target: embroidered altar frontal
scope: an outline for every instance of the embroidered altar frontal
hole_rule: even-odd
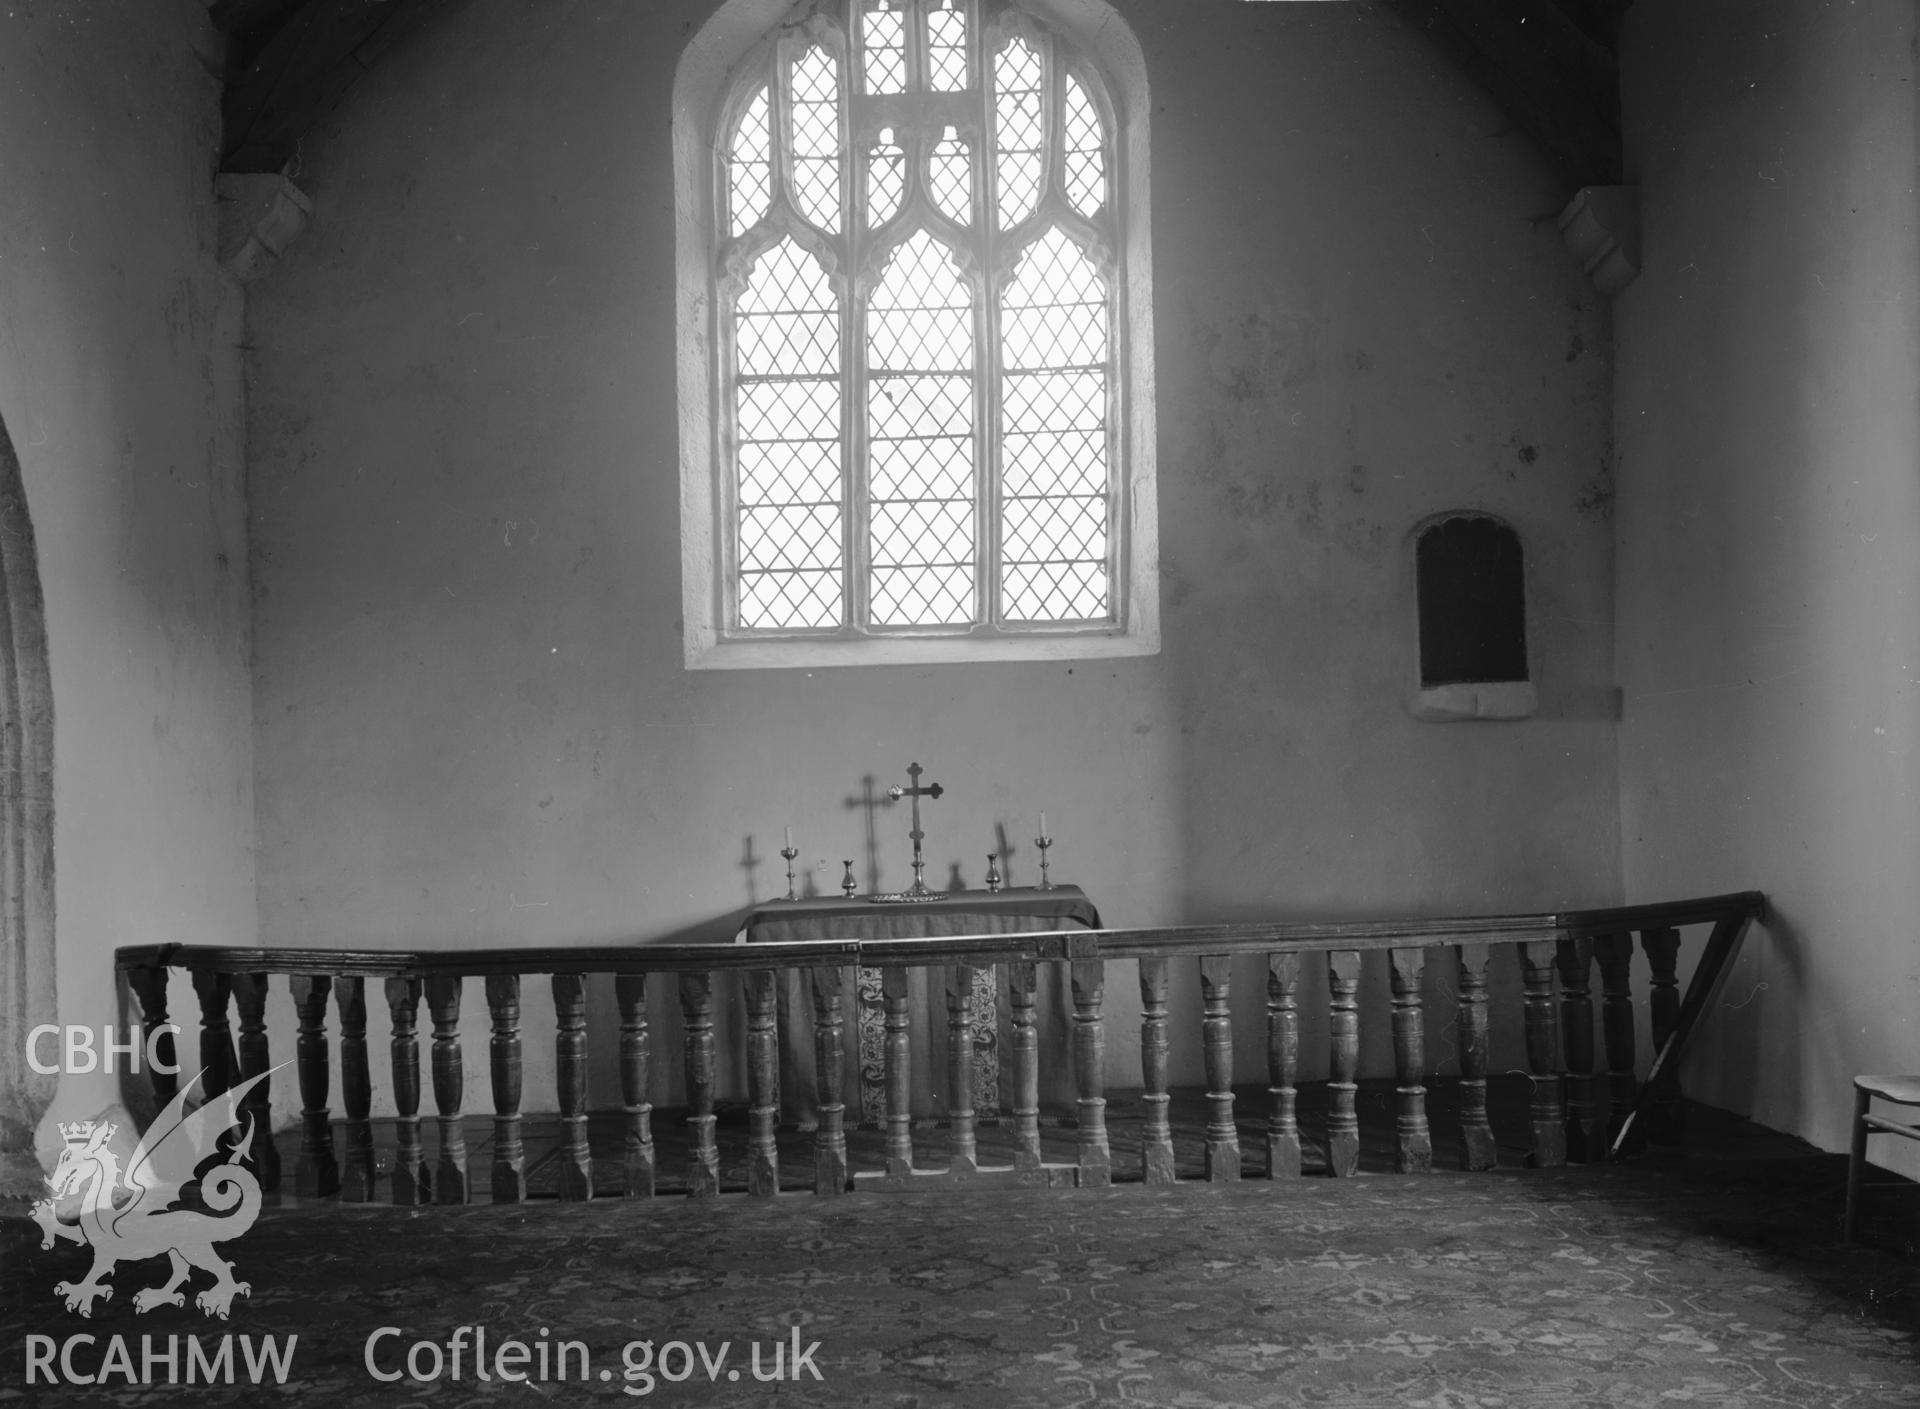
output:
[[[1033,932],[1100,927],[1099,912],[1079,886],[1060,885],[1049,890],[955,891],[907,903],[880,903],[840,897],[766,903],[751,912],[741,931],[745,942],[867,940]],[[947,1035],[946,994],[928,983],[927,970],[911,970],[910,1001],[913,1015],[912,1108],[915,1117],[931,1118],[945,1113],[944,1069]],[[1000,1059],[1007,1010],[1004,973],[990,967],[975,972],[969,1026],[973,1041],[973,1096],[976,1112],[989,1117],[1003,1110],[1010,1093],[1001,1090]],[[779,1018],[782,1031],[779,1089],[782,1118],[807,1127],[814,1122],[816,1082],[810,1059],[811,1043],[788,1039],[811,1031],[811,1002],[803,974],[786,975]],[[848,1054],[859,1097],[857,1115],[864,1125],[884,1121],[884,1010],[879,969],[862,966],[857,970],[855,1021],[858,1035]],[[1042,1010],[1042,1047],[1062,1042],[1070,1013],[1053,974],[1043,971],[1036,1002]],[[1052,1072],[1060,1088],[1042,1087],[1043,1105],[1072,1099],[1063,1044],[1056,1061],[1041,1061],[1042,1073]]]

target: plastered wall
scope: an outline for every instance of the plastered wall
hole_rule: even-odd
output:
[[[1623,862],[1629,898],[1757,885],[1770,892],[1775,914],[1751,938],[1685,1074],[1692,1094],[1834,1149],[1845,1148],[1853,1073],[1920,1070],[1920,948],[1914,940],[1920,833],[1920,654],[1920,320],[1920,225],[1915,224],[1915,11],[1897,0],[1848,4],[1685,2],[1632,10],[1623,54],[1630,176],[1641,188],[1645,271],[1616,304],[1620,473],[1618,652],[1626,703],[1621,739]]]
[[[58,1004],[40,1021],[98,1025],[119,1020],[111,951],[130,943],[249,943],[253,941],[252,767],[238,295],[216,268],[213,172],[218,136],[218,52],[203,4],[145,1],[128,7],[65,3],[16,6],[0,18],[0,401],[22,467],[44,591],[55,714],[54,801]],[[65,1077],[41,1127],[43,1148],[54,1121],[93,1114],[121,1096],[114,1077]]]
[[[304,145],[299,183],[316,201],[311,230],[249,299],[247,335],[260,920],[263,943],[433,947],[727,937],[745,905],[783,892],[781,829],[794,828],[805,885],[832,890],[850,856],[864,887],[908,882],[904,811],[864,805],[917,758],[948,793],[926,811],[931,881],[977,884],[1005,829],[1012,883],[1033,882],[1036,813],[1048,811],[1056,876],[1086,885],[1110,924],[1544,908],[1617,899],[1608,314],[1563,250],[1552,220],[1568,194],[1499,112],[1400,21],[1371,4],[1125,3],[1152,85],[1163,652],[1154,658],[1080,663],[688,673],[681,658],[670,91],[677,55],[712,5],[471,0],[393,48]],[[1540,716],[1524,723],[1444,726],[1415,722],[1410,531],[1426,515],[1464,506],[1507,516],[1526,542]],[[1130,967],[1110,978],[1109,1080],[1137,1085],[1137,998]],[[528,1107],[551,1105],[550,1005],[528,993]],[[1180,975],[1175,1079],[1198,1080],[1197,979]],[[1264,990],[1251,968],[1239,980],[1242,1037],[1257,1045]],[[1369,999],[1368,1061],[1382,1064],[1385,1007]],[[477,1040],[468,1063],[471,1106],[488,1103]],[[605,1053],[596,1051],[596,1102],[613,1099]],[[470,990],[465,1028],[478,1039],[485,1007]],[[1325,1048],[1309,1002],[1308,1060]]]

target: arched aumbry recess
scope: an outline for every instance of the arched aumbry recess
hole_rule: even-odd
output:
[[[1513,527],[1492,516],[1460,514],[1446,517],[1419,532],[1416,547],[1421,673],[1422,687],[1471,682],[1511,682],[1528,680],[1523,557],[1519,538]]]
[[[0,421],[0,1028],[8,1037],[0,1046],[0,1196],[39,1192],[42,1174],[33,1152],[34,1127],[53,1096],[55,1077],[33,1072],[26,1062],[24,1035],[36,1024],[50,1020],[55,1008],[52,776],[53,714],[44,611],[32,524],[28,512],[20,464],[4,423]]]
[[[1504,520],[1482,512],[1460,511],[1437,516],[1414,532],[1414,555],[1417,614],[1418,690],[1414,705],[1415,716],[1434,721],[1519,719],[1532,715],[1537,703],[1528,648],[1525,557],[1518,532]]]

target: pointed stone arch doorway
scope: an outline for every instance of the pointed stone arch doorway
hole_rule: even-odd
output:
[[[56,1021],[53,832],[53,710],[44,609],[33,529],[27,505],[20,463],[4,421],[0,417],[0,1031],[8,1035],[0,1045],[0,1196],[39,1192],[41,1171],[33,1150],[35,1126],[53,1096],[56,1078],[30,1069],[24,1038],[34,1025]]]

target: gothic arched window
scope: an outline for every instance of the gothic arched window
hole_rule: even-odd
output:
[[[688,632],[691,664],[798,664],[1134,653],[1157,648],[1152,592],[1152,479],[1137,474],[1143,418],[1129,403],[1152,392],[1129,342],[1144,324],[1128,315],[1135,207],[1126,142],[1131,140],[1096,61],[1027,9],[959,0],[843,0],[803,8],[746,54],[726,78],[711,141],[711,512],[702,562],[712,594],[704,641]],[[787,646],[772,654],[728,647]]]

